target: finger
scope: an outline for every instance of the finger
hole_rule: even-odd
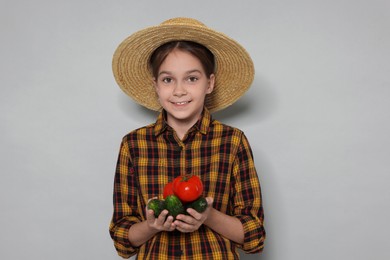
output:
[[[151,210],[147,210],[146,212],[147,216],[147,221],[150,222],[154,222],[155,220],[154,211],[150,209]]]
[[[174,220],[172,216],[168,216],[166,220],[163,225],[164,225],[164,228],[169,231],[171,231],[175,229],[176,227],[176,226],[173,222]]]
[[[176,230],[177,226],[173,223],[171,223],[171,224],[168,228],[167,230],[170,231],[172,231]]]
[[[176,218],[178,221],[186,223],[191,225],[195,224],[194,221],[195,223],[195,219],[191,216],[186,215],[182,214],[179,214]],[[195,209],[194,211],[196,212]]]
[[[199,221],[201,220],[202,216],[202,214],[191,208],[188,208],[187,211],[193,218]]]
[[[190,232],[180,227],[176,227],[177,230],[183,233],[188,233]]]
[[[181,222],[179,227],[179,224],[176,225],[176,229],[184,233],[186,233],[193,232],[199,228],[199,226],[197,225],[192,225],[182,222]]]
[[[213,197],[206,197],[206,200],[208,204],[208,206],[212,206],[214,200]]]
[[[183,233],[187,233],[191,232],[188,228],[176,225],[176,230],[178,230]]]
[[[163,210],[160,214],[157,219],[157,224],[162,225],[163,225],[169,212],[167,210]]]
[[[187,224],[183,222],[179,221],[176,220],[174,223],[176,225],[176,229],[180,231],[181,232],[186,233],[191,231],[191,227]]]

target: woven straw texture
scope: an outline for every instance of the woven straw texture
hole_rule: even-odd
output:
[[[238,43],[224,34],[211,29],[207,27],[202,23],[194,19],[188,18],[174,18],[164,22],[160,25],[146,28],[135,33],[128,37],[119,45],[114,54],[113,59],[113,72],[117,83],[123,91],[141,105],[152,110],[161,110],[153,84],[153,78],[148,66],[148,62],[153,51],[163,44],[172,41],[183,40],[196,42],[205,46],[214,54],[216,63],[215,82],[214,92],[206,96],[205,105],[211,112],[215,112],[229,106],[239,99],[249,88],[252,83],[254,76],[254,68],[252,60],[246,50]]]

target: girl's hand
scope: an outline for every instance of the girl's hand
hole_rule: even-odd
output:
[[[146,209],[146,213],[147,223],[149,227],[150,228],[156,231],[173,231],[176,227],[176,226],[173,222],[173,218],[172,216],[168,216],[168,212],[167,210],[163,210],[160,215],[156,218],[155,218],[153,210],[150,209]]]
[[[214,199],[210,197],[206,197],[207,203],[208,205],[206,210],[202,213],[200,213],[195,210],[191,208],[187,209],[187,212],[191,215],[186,215],[182,214],[178,215],[173,223],[176,227],[176,229],[184,233],[191,232],[198,230],[201,225],[202,225],[209,215],[212,208],[213,200]]]

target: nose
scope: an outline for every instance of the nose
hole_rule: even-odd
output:
[[[182,83],[178,82],[175,86],[173,90],[173,94],[174,96],[178,96],[179,97],[187,94],[187,92],[184,85]]]

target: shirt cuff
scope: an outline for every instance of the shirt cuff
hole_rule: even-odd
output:
[[[128,258],[136,254],[137,253],[139,248],[137,247],[132,246],[129,239],[129,230],[132,225],[139,222],[138,218],[134,218],[134,219],[122,221],[119,225],[116,226],[114,234],[114,245],[119,255],[124,258]]]
[[[245,253],[258,253],[262,251],[263,251],[265,238],[265,231],[262,223],[258,218],[254,218],[250,216],[240,215],[236,216],[241,222],[243,226],[244,232],[244,242],[242,245],[238,245],[238,247],[242,249]]]

